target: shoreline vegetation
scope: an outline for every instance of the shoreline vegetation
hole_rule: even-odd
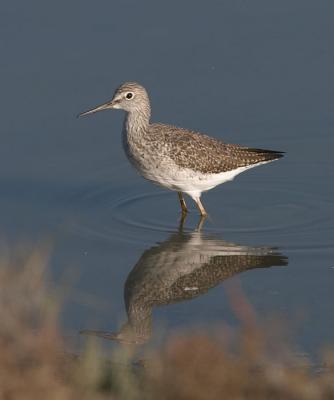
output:
[[[66,352],[58,321],[62,300],[51,290],[47,280],[48,249],[36,251],[15,251],[15,256],[2,257],[0,268],[0,399],[50,400],[85,399],[95,400],[112,399],[150,399],[213,399],[282,399],[293,400],[334,399],[334,351],[329,349],[323,354],[322,369],[315,370],[311,365],[294,355],[284,330],[282,321],[268,325],[257,322],[250,306],[240,291],[234,290],[230,297],[234,302],[234,309],[241,322],[241,328],[237,331],[226,326],[205,331],[176,333],[159,347],[145,351],[139,360],[135,358],[133,348],[119,344],[118,350],[108,354],[102,352],[100,338],[87,338],[83,352],[77,356]]]

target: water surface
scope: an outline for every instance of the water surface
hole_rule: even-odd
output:
[[[190,3],[141,1],[101,2],[98,6],[84,0],[77,4],[62,1],[52,4],[36,0],[26,4],[14,1],[3,5],[1,15],[1,99],[0,195],[1,237],[11,243],[50,238],[54,244],[51,259],[51,271],[54,281],[69,288],[62,318],[65,333],[75,335],[84,328],[117,333],[129,317],[128,281],[148,253],[153,252],[160,259],[162,271],[199,265],[198,274],[204,265],[191,260],[188,243],[195,234],[200,241],[194,252],[210,260],[204,269],[208,275],[213,258],[221,265],[231,259],[225,244],[230,244],[239,257],[262,250],[263,266],[252,259],[243,272],[202,286],[199,278],[193,282],[191,269],[181,272],[170,281],[188,289],[185,299],[152,302],[151,333],[162,329],[167,334],[175,329],[219,323],[238,324],[223,285],[238,281],[246,297],[260,318],[278,314],[293,322],[298,318],[296,339],[302,350],[312,352],[333,338],[334,282],[333,159],[333,29],[332,18],[334,7],[330,1],[263,2],[214,1],[208,5],[196,0]],[[146,86],[151,96],[154,120],[203,131],[228,142],[285,151],[286,158],[242,174],[234,181],[203,195],[203,201],[210,214],[198,238],[198,215],[194,208],[185,222],[183,233],[179,232],[179,207],[176,195],[144,181],[131,169],[121,149],[122,112],[108,112],[78,120],[77,113],[111,98],[114,89],[125,80],[136,80]],[[165,265],[159,250],[167,248],[167,261]],[[191,280],[182,286],[182,276]]]

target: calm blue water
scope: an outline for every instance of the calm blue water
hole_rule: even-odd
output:
[[[167,334],[176,329],[226,322],[233,325],[238,323],[221,277],[208,283],[208,268],[198,275],[191,274],[206,263],[189,258],[195,252],[205,261],[229,269],[242,263],[246,254],[254,252],[263,260],[247,259],[245,271],[226,280],[226,284],[241,285],[244,294],[260,318],[278,314],[290,321],[298,319],[296,337],[301,349],[313,353],[323,344],[333,340],[334,291],[333,134],[334,119],[333,106],[333,3],[329,1],[260,1],[164,2],[125,0],[121,2],[53,2],[38,1],[24,2],[14,1],[3,4],[0,17],[1,84],[0,211],[0,237],[12,244],[50,238],[54,244],[51,260],[51,270],[54,281],[70,288],[62,318],[65,332],[74,335],[83,328],[117,332],[128,319],[124,300],[136,305],[137,288],[154,285],[145,275],[150,264],[155,275],[174,286],[156,286],[156,293],[151,300],[151,334],[162,330]],[[179,212],[176,195],[144,182],[129,165],[121,149],[122,112],[107,112],[79,120],[75,118],[78,113],[111,98],[115,88],[125,80],[137,80],[147,88],[151,96],[154,120],[203,131],[227,142],[286,151],[286,158],[242,174],[234,181],[203,195],[203,201],[210,214],[196,243],[190,241],[199,219],[195,210],[187,217],[183,235],[178,234]],[[282,264],[283,257],[288,257],[288,265],[257,269],[258,264]],[[144,273],[132,272],[137,263],[144,266]],[[268,259],[269,248],[275,248],[276,260]],[[171,265],[173,276],[166,275],[166,265]]]

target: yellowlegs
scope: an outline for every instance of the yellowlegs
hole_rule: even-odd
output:
[[[256,166],[267,163],[282,157],[282,152],[253,148],[244,147],[234,144],[227,144],[219,140],[197,132],[169,125],[150,122],[151,110],[148,94],[144,87],[134,82],[126,82],[116,90],[112,100],[81,114],[82,116],[108,109],[124,109],[127,113],[124,123],[123,134],[123,146],[129,160],[143,177],[159,185],[178,192],[178,195],[183,215],[187,212],[187,207],[182,193],[188,194],[195,201],[202,216],[208,215],[200,200],[201,193],[211,189],[218,185],[231,180],[240,173]]]

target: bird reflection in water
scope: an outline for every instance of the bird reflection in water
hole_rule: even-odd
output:
[[[142,255],[127,277],[124,288],[124,296],[128,320],[122,327],[118,333],[88,330],[81,332],[84,334],[93,335],[129,344],[143,344],[151,337],[152,329],[152,313],[154,307],[171,304],[192,299],[205,293],[225,280],[244,271],[257,268],[267,268],[273,266],[287,266],[287,258],[271,247],[255,247],[240,245],[228,242],[211,235],[204,234],[201,230],[203,222],[202,218],[196,231],[188,232],[183,231],[183,222],[182,220],[178,231],[170,235],[168,239],[144,251]]]

